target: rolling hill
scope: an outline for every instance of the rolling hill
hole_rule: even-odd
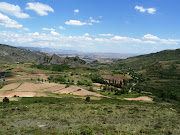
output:
[[[166,98],[180,101],[180,49],[175,49],[177,50],[165,50],[160,52],[144,55],[129,58],[124,60],[120,60],[114,63],[111,67],[112,68],[116,71],[123,70],[123,72],[128,72],[132,75],[135,76],[139,76],[144,79],[139,84],[139,86],[143,88],[143,90],[152,92],[158,96],[164,99]]]

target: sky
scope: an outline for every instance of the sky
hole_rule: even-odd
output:
[[[37,47],[45,47],[66,50],[75,50],[85,52],[123,53],[140,54],[150,53],[168,49],[175,49],[180,48],[180,7],[179,9],[180,1],[178,0],[8,0],[4,1],[0,0],[0,43],[16,46]]]

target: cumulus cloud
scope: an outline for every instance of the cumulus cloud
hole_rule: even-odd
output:
[[[30,30],[29,28],[23,28],[23,30],[27,31],[31,31]]]
[[[99,36],[115,36],[112,34],[99,34]]]
[[[74,13],[79,13],[79,9],[75,9],[77,10],[74,10]]]
[[[147,34],[143,36],[143,39],[148,40],[150,41],[145,41],[146,43],[149,42],[149,43],[152,42],[150,43],[164,44],[178,44],[179,41],[180,43],[180,40],[172,39],[162,39],[156,36],[149,34]],[[151,40],[156,40],[156,42],[154,41]]]
[[[81,36],[68,36],[62,35],[54,31],[52,31],[49,33],[37,33],[39,32],[32,33],[18,32],[4,31],[0,31],[0,40],[1,42],[6,44],[24,46],[22,45],[38,47],[40,46],[43,47],[60,48],[64,47],[66,48],[70,47],[73,49],[82,49],[82,45],[85,51],[86,50],[90,51],[90,48],[95,48],[98,50],[96,51],[101,51],[106,48],[110,51],[117,50],[117,52],[119,48],[128,48],[133,50],[134,49],[139,49],[143,48],[148,49],[152,48],[152,45],[157,47],[161,44],[161,47],[165,45],[174,45],[179,44],[180,40],[172,39],[162,39],[158,40],[146,39],[139,39],[131,37],[120,36],[106,37],[98,38],[91,36],[87,36],[90,34],[86,33]],[[97,47],[102,46],[99,48]],[[137,46],[134,48],[132,47]],[[139,48],[136,47],[138,46]]]
[[[96,20],[94,20],[91,16],[90,18],[90,22],[95,23],[100,23],[100,21]]]
[[[115,36],[111,39],[113,40],[125,42],[130,42],[141,43],[142,41],[142,40],[128,37],[116,36]]]
[[[59,29],[64,30],[65,28],[66,27],[60,26],[59,25]]]
[[[33,33],[28,33],[29,36],[37,36],[41,35],[37,32]]]
[[[84,36],[90,36],[89,33],[85,33]]]
[[[51,31],[51,34],[55,36],[59,36],[60,34],[54,31]]]
[[[42,30],[49,31],[55,31],[55,29],[51,28],[42,28]]]
[[[48,12],[54,12],[54,9],[48,5],[37,2],[33,2],[35,3],[27,3],[27,7],[24,9],[29,10],[34,10],[38,15],[43,16],[48,15]]]
[[[0,13],[0,26],[2,26],[6,28],[18,29],[23,27],[24,26],[20,24],[14,20],[11,19],[7,16]]]
[[[141,6],[135,6],[135,9],[141,11],[139,12],[143,12],[143,13],[147,11],[149,14],[155,14],[156,10],[155,8],[145,8]]]
[[[65,24],[68,25],[80,26],[87,25],[92,25],[92,23],[80,22],[82,21],[76,20],[68,20],[70,21],[66,21]]]
[[[147,12],[151,14],[155,14],[156,10],[155,8],[149,8],[148,7]]]
[[[145,34],[147,35],[144,35],[143,39],[155,40],[159,40],[160,39],[156,36],[154,36],[150,34]]]
[[[22,12],[21,8],[17,5],[10,4],[5,2],[0,2],[0,11],[1,11],[12,16],[14,16],[18,18],[28,18],[31,17],[27,14]]]

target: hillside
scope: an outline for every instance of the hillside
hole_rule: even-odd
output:
[[[40,59],[40,57],[45,55],[45,53],[40,52],[36,51],[32,51],[24,49],[11,46],[2,44],[0,44],[0,61],[3,62],[1,61],[8,62],[26,62],[38,59],[39,57]]]
[[[121,60],[114,63],[111,67],[116,71],[113,72],[128,72],[133,76],[137,76],[142,78],[141,82],[139,83],[140,85],[143,89],[144,90],[152,92],[160,97],[164,99],[166,98],[170,99],[179,100],[180,102],[180,49],[175,49],[177,50],[167,50],[155,53],[133,57],[129,58],[125,60]]]
[[[166,63],[165,62],[169,63],[172,62],[176,64],[176,63],[178,64],[180,60],[180,49],[175,49],[177,50],[165,50],[160,52],[148,54],[146,55],[142,55],[134,57],[127,58],[126,60],[118,61],[118,65],[120,63],[127,67],[133,67],[131,68],[141,69],[154,63],[158,62],[162,62]]]

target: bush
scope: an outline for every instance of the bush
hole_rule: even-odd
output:
[[[66,88],[70,87],[69,83],[68,85],[67,83],[65,87]]]
[[[89,91],[94,92],[94,90],[92,86],[91,88],[90,86]]]
[[[90,102],[90,97],[88,97],[90,96],[86,97],[85,101]]]
[[[9,98],[5,97],[3,100],[4,103],[9,103]]]

